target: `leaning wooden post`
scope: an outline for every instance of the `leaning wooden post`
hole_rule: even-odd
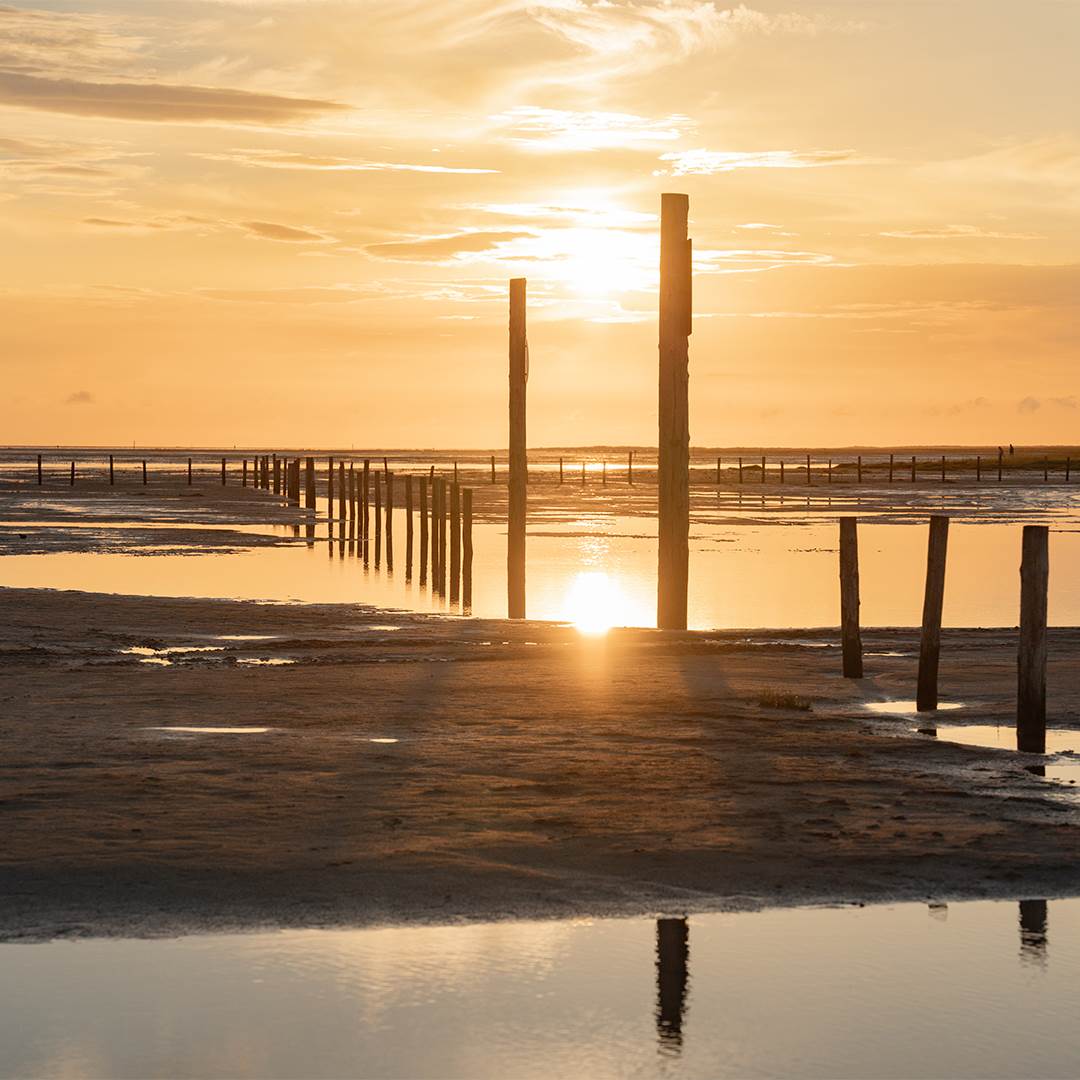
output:
[[[918,671],[916,708],[920,712],[937,710],[938,705],[938,675],[949,519],[943,515],[930,517],[927,564]]]
[[[692,242],[688,237],[689,198],[686,194],[664,193],[661,197],[661,241],[660,248],[658,444],[658,547],[657,628],[686,630],[689,544],[689,431],[688,408],[688,338],[692,331]]]
[[[420,547],[419,560],[420,582],[422,587],[427,581],[428,537],[428,489],[427,478],[422,475],[418,478],[419,486]]]
[[[187,460],[187,483],[189,486],[192,485],[193,480],[192,469],[192,459],[190,456]]]
[[[43,484],[43,471],[42,454],[37,454],[37,483],[39,487]]]
[[[472,574],[473,552],[472,521],[472,489],[466,488],[461,491],[462,505],[462,602],[463,608],[466,613],[470,612],[472,601]]]
[[[1017,747],[1020,752],[1045,753],[1046,707],[1047,627],[1048,557],[1048,526],[1024,526],[1022,539],[1020,633],[1018,655]]]
[[[508,618],[525,618],[525,595],[526,520],[527,498],[526,406],[526,389],[528,374],[528,353],[526,323],[526,278],[518,278],[510,280],[509,347],[509,477],[507,562]]]
[[[111,453],[109,456],[109,482],[110,486],[114,486],[114,457]]]
[[[314,457],[306,457],[305,470],[305,508],[314,512],[316,508],[316,484],[315,461]]]
[[[458,601],[460,594],[461,556],[461,501],[459,484],[456,480],[451,484],[450,505],[450,599],[453,604]]]
[[[840,520],[840,569],[841,603],[842,669],[844,678],[863,678],[863,669],[861,635],[859,621],[859,580],[857,526],[857,518],[843,516]]]

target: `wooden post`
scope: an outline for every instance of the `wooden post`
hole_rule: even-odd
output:
[[[1020,633],[1018,656],[1017,749],[1024,752],[1045,753],[1046,703],[1048,555],[1048,526],[1029,525],[1023,527],[1021,575]]]
[[[188,486],[191,486],[193,481],[192,468],[192,459],[190,456],[187,461],[187,482]]]
[[[976,460],[976,478],[977,482],[981,482],[981,455],[977,455]]]
[[[564,464],[563,459],[561,456],[559,459],[559,480],[560,486],[564,481]]]
[[[440,544],[441,496],[442,478],[435,478],[431,485],[431,582],[432,590],[437,594],[441,594],[439,548]]]
[[[113,454],[109,454],[109,482],[110,486],[114,486],[114,458]]]
[[[382,475],[376,470],[373,475],[374,497],[374,524],[375,528],[374,551],[374,558],[375,568],[379,567],[381,561],[382,523],[381,505],[382,499]]]
[[[76,469],[75,460],[72,460],[70,467],[70,486],[75,487]]]
[[[857,458],[857,479],[858,483],[862,484],[862,459],[860,454]]]
[[[37,483],[39,487],[43,484],[43,467],[42,454],[37,454]]]
[[[806,454],[806,482],[808,486],[811,485],[812,480],[811,467],[811,454]]]
[[[841,604],[842,669],[844,678],[863,678],[862,646],[859,619],[859,576],[857,530],[857,518],[843,516],[840,520],[840,570]]]
[[[738,457],[738,473],[739,483],[744,484],[743,461],[742,457]]]
[[[492,453],[490,463],[491,483],[493,486],[496,482],[496,468],[495,455]]]
[[[420,582],[422,587],[427,580],[428,540],[428,485],[426,476],[419,476],[420,549],[419,558]]]
[[[458,461],[455,459],[453,467],[453,483],[458,483],[459,476]]]
[[[445,479],[439,479],[439,590],[441,595],[445,596],[447,591],[447,518],[448,512],[447,483]]]
[[[1002,482],[1003,466],[1003,449],[999,447],[998,454],[998,459],[997,478],[998,482]]]
[[[656,956],[657,1000],[655,1011],[657,1032],[661,1046],[677,1049],[682,1045],[682,1034],[688,982],[689,931],[687,918],[657,918]]]
[[[946,459],[945,455],[942,455],[941,460],[941,482],[944,483],[946,482]]]
[[[413,551],[413,538],[414,534],[413,523],[413,488],[412,484],[413,478],[411,474],[407,474],[404,479],[406,530],[406,581],[410,580],[412,575]]]
[[[894,454],[890,452],[889,459],[889,470],[888,481],[890,484],[893,483],[894,477]]]
[[[913,484],[916,480],[916,457],[912,454],[910,469],[910,479]]]
[[[627,477],[629,486],[633,486],[634,482],[633,471],[633,465],[634,451],[630,450],[628,453]]]
[[[461,493],[462,501],[462,600],[463,610],[467,613],[471,610],[472,598],[472,574],[473,552],[472,521],[472,490],[466,487]]]
[[[388,463],[388,459],[385,455],[383,458],[383,463],[384,469],[383,467],[384,476],[389,472]]]
[[[661,629],[687,629],[687,609],[689,540],[689,431],[688,408],[688,338],[692,331],[692,242],[688,237],[688,195],[664,193],[661,197],[661,232],[659,313],[658,554],[657,627]]]
[[[433,463],[429,469],[429,482],[433,487],[435,479],[435,467]]]
[[[606,477],[607,473],[606,464],[606,459],[602,463],[602,486],[606,486]]]
[[[760,481],[763,485],[766,481],[766,458],[763,454],[761,460],[761,476]]]
[[[328,520],[333,518],[334,514],[334,459],[331,455],[328,459],[327,484],[328,516]]]
[[[509,350],[509,476],[507,576],[509,618],[524,618],[526,608],[525,587],[527,483],[526,418],[526,387],[528,375],[528,352],[526,322],[526,278],[517,278],[510,281]]]
[[[586,483],[586,463],[583,459],[581,470],[581,486],[584,487]]]
[[[342,531],[344,528],[344,524],[347,514],[346,470],[344,461],[339,462],[338,489],[338,515],[342,523]]]
[[[348,493],[347,514],[349,522],[349,532],[350,542],[355,535],[357,517],[356,508],[356,480],[354,463],[350,462],[348,473]]]
[[[370,507],[370,459],[365,459],[363,463],[363,469],[361,485],[361,510],[362,538],[366,546],[370,533],[369,511]]]
[[[949,519],[944,516],[931,516],[929,526],[928,553],[921,635],[917,687],[917,712],[935,711],[938,706],[938,675]]]
[[[144,486],[146,486],[148,482],[147,469],[147,463],[146,459],[143,459],[141,465],[142,463],[142,481]]]
[[[272,471],[273,493],[280,496],[281,492],[281,483],[280,468],[281,462],[275,452],[272,457]]]
[[[222,456],[221,461],[220,470],[221,482],[221,486],[226,486],[227,479],[226,458]]]
[[[785,483],[785,462],[781,457],[779,464],[779,482],[782,487]]]
[[[1044,470],[1043,468],[1044,476],[1044,483],[1048,481],[1048,458],[1044,455]]]
[[[716,460],[716,480],[715,482],[718,487],[721,483],[721,458],[718,456]]]
[[[394,506],[394,473],[388,470],[385,474],[386,495],[385,504],[385,534],[386,564],[388,572],[393,570],[393,518],[392,514]]]
[[[316,508],[316,483],[315,458],[310,456],[306,458],[305,469],[305,501],[306,509],[314,512]]]
[[[247,461],[246,456],[242,461],[242,487],[247,487]]]
[[[460,596],[461,556],[461,504],[459,483],[455,480],[451,485],[450,506],[450,597],[451,603],[456,603]]]

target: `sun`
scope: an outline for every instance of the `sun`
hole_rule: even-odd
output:
[[[629,605],[626,595],[615,580],[603,571],[588,571],[576,574],[568,589],[562,607],[562,617],[585,635],[603,635],[616,626],[629,625]]]

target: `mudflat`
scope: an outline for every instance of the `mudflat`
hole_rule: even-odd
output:
[[[0,939],[93,934],[163,934],[207,929],[449,921],[514,917],[679,912],[782,904],[1064,894],[1080,888],[1080,799],[1026,771],[1024,755],[958,746],[917,733],[913,718],[875,716],[867,702],[913,697],[917,644],[914,631],[866,631],[867,678],[841,680],[836,632],[672,633],[626,630],[589,638],[566,626],[389,613],[355,605],[293,605],[5,589],[0,590]],[[1009,631],[944,631],[941,696],[965,705],[949,718],[1010,726],[1015,704],[1015,635]],[[1080,723],[1080,630],[1050,630],[1050,713],[1062,727]],[[180,731],[184,726],[265,731]]]

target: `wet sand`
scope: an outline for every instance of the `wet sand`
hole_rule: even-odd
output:
[[[1010,753],[946,744],[916,733],[912,719],[873,715],[866,702],[913,696],[917,643],[914,631],[867,631],[867,679],[841,680],[835,631],[676,634],[626,630],[591,639],[568,627],[392,613],[353,605],[289,605],[0,589],[0,804],[6,841],[0,854],[0,939],[72,935],[161,934],[202,930],[695,911],[786,904],[1069,894],[1080,889],[1080,799],[1024,770],[1031,760]],[[1011,631],[946,631],[943,638],[942,699],[966,703],[948,721],[1012,724],[1016,644]],[[1058,724],[1080,727],[1080,630],[1051,630],[1050,713]],[[200,726],[269,728],[265,733],[182,733],[158,728]]]

